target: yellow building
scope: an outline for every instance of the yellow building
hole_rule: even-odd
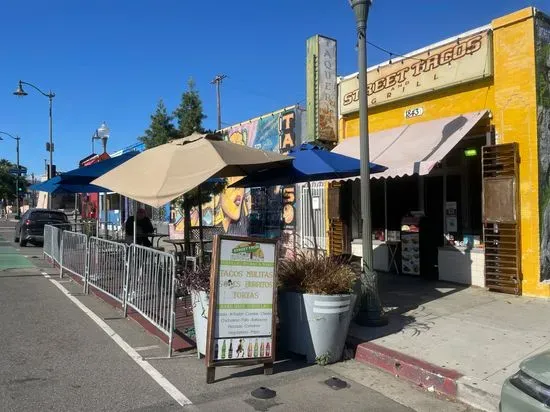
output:
[[[492,21],[488,25],[440,42],[368,69],[369,128],[372,160],[388,167],[387,171],[371,180],[373,195],[373,228],[378,229],[375,256],[380,253],[385,264],[394,251],[392,242],[394,230],[401,232],[401,261],[391,265],[417,274],[423,270],[442,279],[483,286],[500,291],[533,296],[550,297],[550,134],[550,19],[534,8],[527,8]],[[332,184],[328,204],[330,250],[335,253],[360,250],[360,230],[358,223],[358,181]],[[339,143],[335,150],[348,155],[358,155],[359,146],[358,93],[357,74],[339,79]],[[431,234],[431,251],[414,250],[413,237],[403,236],[402,228],[415,229],[415,216],[424,216],[426,227],[420,229],[420,242]],[[423,262],[413,260],[417,252],[426,256]]]

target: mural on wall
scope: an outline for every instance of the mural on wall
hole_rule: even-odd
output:
[[[202,205],[202,226],[222,226],[225,233],[237,235],[244,235],[274,237],[282,237],[282,230],[295,230],[295,206],[294,185],[282,188],[256,188],[252,189],[234,188],[226,188],[222,194],[214,196],[209,202]],[[223,129],[221,133],[231,142],[267,151],[277,151],[283,153],[291,149],[296,142],[297,124],[296,119],[298,111],[293,108],[273,113]],[[183,234],[184,221],[180,211],[175,212],[175,233]],[[199,226],[198,206],[191,211],[191,226]],[[228,178],[228,186],[237,181],[240,177]],[[280,221],[284,216],[284,226]]]
[[[550,280],[550,19],[545,18],[539,14],[536,21],[536,49],[535,53],[536,63],[537,97],[537,123],[539,148],[539,209],[540,235],[541,243],[540,247],[541,265],[541,281]]]

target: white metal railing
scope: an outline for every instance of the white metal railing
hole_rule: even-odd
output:
[[[63,271],[67,271],[84,279],[86,271],[88,246],[88,238],[86,234],[69,231],[63,231],[62,233],[60,267],[60,277],[63,277]]]
[[[53,256],[52,252],[53,248],[53,235],[54,227],[50,225],[45,225],[44,228],[43,254],[43,255],[48,257],[53,260]]]
[[[172,254],[133,244],[128,249],[128,264],[125,289],[124,304],[124,313],[125,317],[129,306],[154,325],[168,337],[169,355],[171,357],[173,336],[175,325],[175,258]]]
[[[128,308],[133,309],[154,326],[167,336],[169,349],[168,356],[172,356],[173,333],[175,329],[175,316],[176,268],[174,255],[134,244],[129,247],[121,243],[94,237],[89,237],[84,233],[79,233],[45,225],[44,254],[60,264],[60,278],[66,271],[82,279],[85,293],[88,293],[89,285],[106,294],[120,303],[124,311],[124,316],[128,316]]]
[[[315,228],[317,243],[319,249],[326,250],[327,240],[327,234],[325,218],[325,193],[324,182],[311,182],[311,199],[309,195],[308,187],[305,183],[301,185],[300,202],[301,241],[301,248],[314,248],[313,227],[311,215],[311,200],[313,201],[313,212],[315,224]]]
[[[123,303],[124,299],[124,292],[125,280],[127,273],[127,246],[124,244],[94,237],[88,238],[88,258],[85,283],[85,291],[88,291],[89,284],[107,294],[118,302]]]
[[[59,264],[61,257],[61,242],[62,234],[63,230],[59,227],[52,225],[44,225],[44,233],[43,254],[51,259],[55,263]]]

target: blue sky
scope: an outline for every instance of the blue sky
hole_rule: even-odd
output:
[[[229,125],[299,102],[305,105],[305,44],[308,36],[322,34],[338,40],[338,74],[346,75],[356,71],[355,28],[354,15],[346,0],[199,1],[181,0],[31,0],[5,1],[1,5],[2,24],[0,94],[0,131],[21,135],[21,163],[38,174],[44,173],[45,143],[48,138],[48,99],[28,88],[28,97],[18,98],[12,95],[19,79],[33,83],[46,91],[51,88],[57,95],[54,100],[54,162],[61,171],[76,168],[78,160],[91,153],[91,134],[105,119],[111,130],[109,152],[132,144],[147,127],[158,100],[162,97],[170,110],[176,107],[190,77],[195,79],[207,116],[205,127],[215,128],[216,118],[215,88],[209,83],[218,72],[228,75],[222,87],[222,122]],[[418,0],[374,0],[369,19],[368,40],[394,52],[401,54],[488,23],[494,18],[530,5],[550,13],[550,2],[546,0]],[[15,143],[7,137],[0,143],[0,157],[15,161]],[[388,60],[385,54],[369,46],[369,65]]]

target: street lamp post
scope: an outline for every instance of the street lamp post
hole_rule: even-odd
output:
[[[20,137],[18,136],[14,136],[6,132],[0,131],[0,134],[2,134],[6,135],[10,137],[16,141],[16,165],[17,169],[16,182],[16,215],[16,219],[20,219],[20,212],[19,189],[20,166],[19,157],[19,145]],[[0,136],[0,140],[4,140],[1,138]]]
[[[387,318],[384,317],[381,303],[378,292],[378,283],[377,274],[373,267],[373,253],[371,219],[371,208],[369,156],[368,119],[367,96],[367,67],[366,36],[368,12],[372,0],[348,0],[355,14],[356,20],[358,55],[359,101],[360,139],[361,212],[362,220],[362,253],[363,261],[361,277],[361,292],[360,309],[355,320],[358,324],[364,326],[379,326],[387,324]]]
[[[110,129],[104,121],[96,131],[95,131],[93,139],[101,139],[103,148],[103,153],[106,153],[107,147],[107,141],[110,135]],[[108,212],[107,208],[108,204],[107,199],[107,193],[103,193],[103,207],[104,221],[105,229],[104,227],[105,239],[108,235]],[[98,214],[98,224],[100,220],[100,216]],[[101,196],[98,197],[101,198]]]
[[[52,109],[53,99],[56,95],[50,90],[48,94],[44,92],[36,86],[30,83],[19,80],[18,88],[13,93],[14,95],[22,97],[29,94],[23,89],[23,85],[27,85],[35,89],[41,94],[49,99],[49,143],[48,147],[49,155],[49,169],[48,177],[50,178],[54,177],[53,174],[53,149],[54,151],[53,142],[53,124]],[[48,208],[51,209],[52,205],[52,197],[50,194],[48,197]]]
[[[95,144],[94,146],[95,140],[100,140],[100,138],[98,134],[98,131],[97,128],[92,136],[91,141],[92,139],[92,154],[95,154]]]
[[[107,145],[107,141],[110,135],[110,130],[106,123],[104,121],[96,131],[96,136],[97,134],[98,138],[102,140],[103,152],[106,152]]]

